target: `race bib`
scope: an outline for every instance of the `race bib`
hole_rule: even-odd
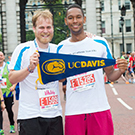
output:
[[[56,89],[55,91],[52,87],[52,89],[45,89],[37,90],[39,95],[40,109],[42,111],[46,111],[50,109],[57,109],[58,107],[58,94]]]
[[[89,72],[81,74],[71,77],[70,78],[71,87],[74,92],[80,92],[91,89],[92,88],[95,86],[95,81],[94,72]]]
[[[7,88],[7,85],[6,78],[2,78],[1,84],[1,88]]]

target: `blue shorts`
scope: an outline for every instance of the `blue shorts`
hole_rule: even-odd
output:
[[[131,71],[129,66],[128,70],[130,74],[134,73],[134,72],[132,67]]]

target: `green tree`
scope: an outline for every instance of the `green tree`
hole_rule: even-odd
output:
[[[2,44],[2,34],[0,34],[0,44]]]
[[[65,5],[62,4],[61,0],[58,0],[54,3],[56,4],[46,4],[46,7],[44,7],[50,9],[50,11],[51,11],[53,15],[54,25],[54,36],[52,40],[52,43],[58,44],[59,42],[65,39],[69,36],[69,32],[68,28],[65,24],[64,21],[66,9]]]
[[[64,22],[65,14],[65,9],[58,9],[54,14],[54,36],[53,41],[56,45],[57,44],[61,41],[65,39],[69,36],[69,32],[68,28],[65,24]]]
[[[45,9],[49,9],[52,13],[53,15],[54,25],[53,23],[54,27],[54,36],[51,42],[57,44],[61,41],[65,39],[69,36],[69,32],[68,28],[65,24],[64,21],[66,9],[64,8],[66,8],[65,5],[62,4],[61,0],[55,0],[55,2],[50,2],[53,0],[44,0],[44,2],[46,2],[44,6],[41,8]],[[28,30],[30,31],[26,31],[26,41],[33,40],[35,38],[34,34],[32,30]]]
[[[82,6],[82,0],[72,0],[76,2],[75,3],[81,6]]]
[[[54,4],[58,1],[60,0],[42,0],[47,4]]]
[[[35,36],[33,31],[32,30],[28,30],[27,32],[26,30],[26,41],[34,40]]]

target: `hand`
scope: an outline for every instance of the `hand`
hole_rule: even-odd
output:
[[[65,78],[60,80],[59,81],[59,82],[63,82],[67,79]]]
[[[118,64],[118,67],[121,73],[122,73],[126,72],[124,71],[128,69],[127,68],[128,63],[126,59],[119,59],[115,62]]]
[[[1,103],[1,111],[4,111],[5,107],[5,105],[4,101],[2,102]]]
[[[90,38],[97,36],[94,34],[93,36],[93,34],[86,31],[85,32],[86,36]]]
[[[14,85],[10,87],[10,90],[11,92],[15,90],[15,86]]]
[[[32,56],[30,56],[30,65],[29,66],[30,70],[34,70],[38,64],[39,62],[39,53],[38,52],[34,52]]]

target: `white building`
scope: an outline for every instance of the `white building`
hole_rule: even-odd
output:
[[[19,22],[20,24],[19,12],[20,8],[19,10],[19,0],[1,0],[0,3],[0,8],[1,22],[0,20],[1,24],[1,29],[3,42],[2,44],[4,48],[4,53],[7,55],[12,53],[14,49],[20,41],[20,27]]]
[[[115,58],[120,57],[122,50],[123,52],[122,40],[122,36],[121,27],[119,21],[121,15],[120,12],[120,8],[123,4],[125,5],[127,10],[126,15],[127,16],[124,16],[124,46],[125,52],[130,51],[135,51],[134,38],[133,12],[132,5],[130,1],[131,0],[82,0],[83,2],[82,6],[84,10],[84,12],[87,18],[86,23],[84,26],[87,31],[97,35],[102,36],[106,38],[109,44],[111,49],[113,50],[114,54]],[[2,13],[1,11],[2,22],[1,26],[3,26],[3,39],[4,51],[7,55],[8,54],[12,53],[15,47],[21,42],[20,37],[20,15],[19,13],[20,9],[19,4],[19,0],[1,0],[0,2],[2,9],[1,7]],[[31,24],[32,13],[28,11],[29,12],[26,11],[25,19],[26,21],[26,30],[28,29],[32,29],[32,22]],[[27,8],[27,5],[32,5],[37,4],[35,5],[45,4],[40,0],[28,0],[28,2],[26,6]],[[63,0],[63,4],[65,1],[68,3],[74,3],[74,1],[73,0]],[[113,49],[112,48],[113,45]]]
[[[113,39],[114,53],[115,58],[117,58],[121,56],[121,52],[123,51],[122,34],[122,28],[120,24],[121,10],[120,10],[123,4],[126,8],[126,16],[124,16],[124,24],[123,28],[124,38],[124,48],[125,52],[129,51],[133,52],[135,48],[134,45],[134,38],[133,15],[133,10],[132,5],[130,1],[131,0],[102,0],[102,34],[103,38],[104,36],[108,41],[112,50],[111,40]],[[112,18],[111,16],[112,14]],[[112,24],[112,28],[111,26]]]

